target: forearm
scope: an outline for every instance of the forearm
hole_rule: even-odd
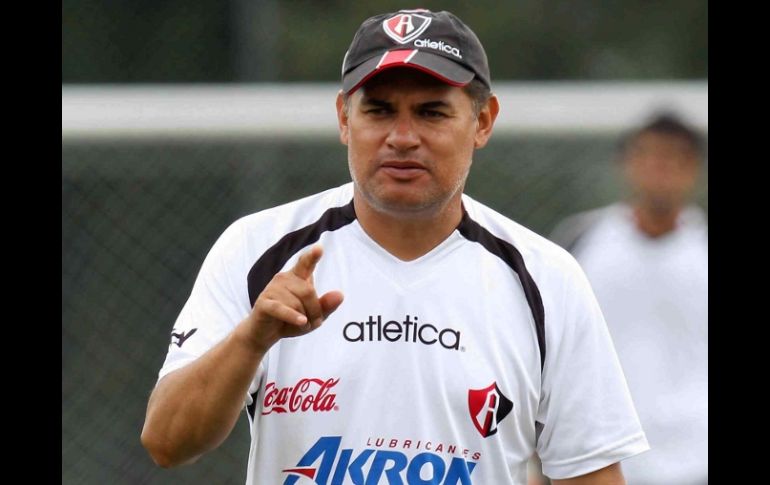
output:
[[[244,399],[259,364],[270,347],[283,338],[304,335],[318,328],[329,314],[336,310],[342,302],[344,296],[338,291],[331,291],[318,298],[312,283],[312,273],[322,254],[321,246],[315,246],[302,255],[291,270],[276,274],[257,299],[248,317],[238,324],[231,334],[195,361],[161,379],[150,398],[141,441],[157,464],[166,468],[189,462],[220,445],[230,433],[244,404]]]
[[[149,401],[142,437],[142,443],[156,462],[163,467],[170,467],[193,461],[221,444],[232,430],[242,409],[247,391],[266,350],[258,349],[249,341],[242,322],[230,335],[195,361],[163,378],[153,391]]]

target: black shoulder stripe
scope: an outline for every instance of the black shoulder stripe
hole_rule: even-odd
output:
[[[247,406],[247,412],[250,419],[250,424],[252,425],[255,418],[255,415],[259,390],[259,388],[256,392],[250,395],[252,399],[252,403]]]
[[[283,267],[292,256],[306,247],[318,241],[322,233],[328,231],[334,231],[348,225],[356,219],[352,200],[348,205],[329,209],[314,223],[287,234],[265,252],[254,264],[248,274],[248,286],[250,303],[252,307],[259,295],[271,280]]]
[[[254,264],[250,270],[247,278],[250,304],[252,308],[261,292],[292,256],[306,247],[318,241],[322,233],[339,229],[353,222],[356,218],[352,200],[348,205],[329,209],[314,223],[287,234],[265,252]],[[253,420],[256,405],[257,393],[252,395],[253,401],[248,407],[248,411]]]
[[[528,303],[534,318],[541,362],[541,371],[544,365],[546,352],[545,335],[544,307],[538,287],[527,270],[520,252],[512,245],[506,241],[495,236],[475,221],[473,221],[465,210],[460,224],[457,228],[461,235],[470,241],[479,243],[488,251],[501,259],[518,275]]]

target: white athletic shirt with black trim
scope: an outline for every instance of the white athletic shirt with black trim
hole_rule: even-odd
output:
[[[586,273],[603,311],[638,413],[652,449],[623,463],[623,470],[629,484],[650,485],[666,484],[702,485],[708,482],[708,239],[705,212],[696,206],[687,207],[680,215],[675,230],[657,238],[651,238],[638,230],[631,206],[624,203],[618,203],[573,216],[561,224],[561,234],[573,233],[572,251]],[[577,229],[580,221],[587,222],[580,230],[566,230],[571,226]]]
[[[397,259],[372,240],[357,222],[352,202],[353,184],[349,184],[245,217],[229,226],[206,257],[191,294],[174,325],[172,341],[159,378],[193,361],[225,337],[249,312],[258,295],[276,273],[288,270],[312,244],[319,242],[325,250],[313,276],[318,294],[340,289],[345,301],[317,330],[303,337],[284,339],[272,347],[260,365],[246,400],[252,438],[246,484],[526,484],[527,460],[536,451],[548,476],[561,479],[585,474],[649,449],[601,313],[585,276],[574,259],[563,249],[464,195],[462,223],[447,239],[421,258],[407,262]]]

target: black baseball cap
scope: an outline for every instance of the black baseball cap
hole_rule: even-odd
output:
[[[363,22],[356,33],[343,61],[342,72],[342,88],[344,93],[350,94],[377,73],[392,67],[409,67],[421,70],[451,85],[464,87],[475,77],[491,89],[488,61],[483,47],[475,33],[456,16],[448,11],[435,12],[425,9],[412,9],[373,16]]]

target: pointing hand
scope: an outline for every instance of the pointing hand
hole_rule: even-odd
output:
[[[304,335],[320,327],[324,320],[340,306],[344,295],[338,291],[331,291],[318,298],[313,282],[313,273],[323,254],[322,246],[316,245],[301,255],[294,267],[287,271],[276,274],[259,296],[248,318],[256,346],[266,350],[281,338]]]

